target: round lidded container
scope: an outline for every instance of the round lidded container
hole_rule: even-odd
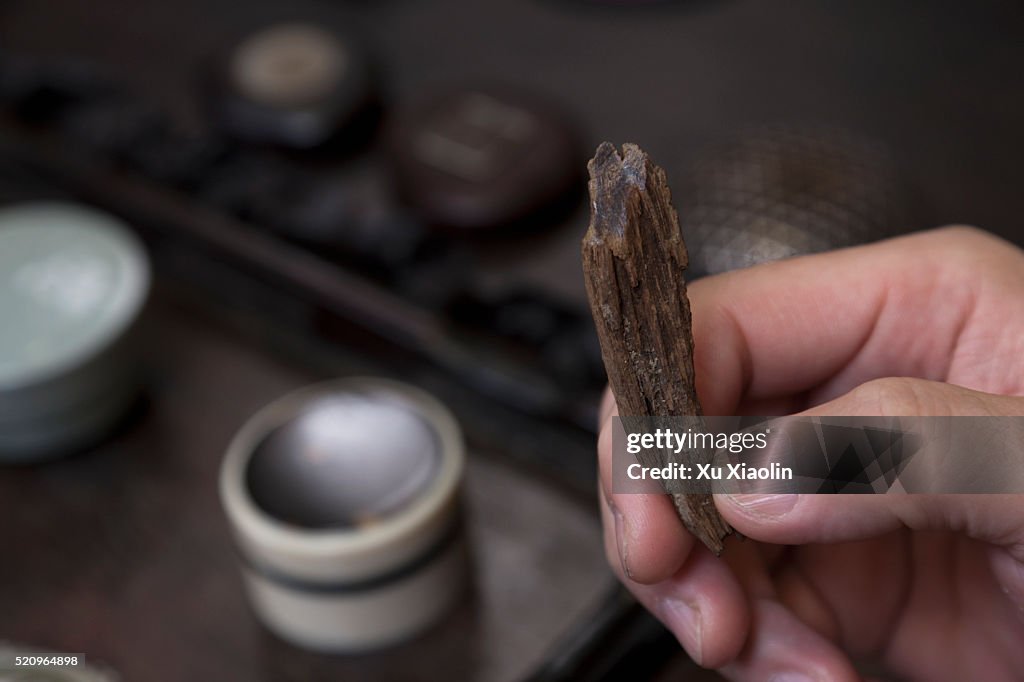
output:
[[[368,56],[353,38],[324,24],[298,21],[273,23],[253,31],[226,50],[212,74],[209,90],[212,112],[228,135],[256,142],[280,145],[287,148],[307,150],[342,141],[357,145],[374,122],[376,98]]]
[[[292,643],[317,650],[360,651],[401,641],[431,626],[454,604],[467,585],[467,556],[459,521],[459,490],[465,461],[461,430],[447,409],[427,393],[399,382],[374,378],[351,378],[315,385],[285,396],[260,410],[245,424],[230,444],[221,470],[220,495],[241,552],[245,582],[256,614],[269,629]]]
[[[33,202],[0,209],[0,380],[0,462],[27,462],[54,458],[96,440],[120,418],[135,399],[138,383],[129,342],[130,332],[146,300],[150,285],[150,270],[144,247],[126,226],[115,218],[92,208],[64,202]]]

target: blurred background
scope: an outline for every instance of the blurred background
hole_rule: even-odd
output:
[[[669,636],[616,588],[604,562],[594,498],[594,420],[604,376],[580,277],[579,240],[587,225],[586,160],[600,141],[637,142],[667,171],[691,254],[693,277],[949,223],[970,223],[1024,244],[1019,208],[1024,146],[1024,10],[1017,2],[756,2],[752,0],[457,0],[303,1],[7,0],[0,4],[0,240],[26,202],[59,201],[73,223],[75,205],[98,210],[142,240],[153,279],[135,284],[146,305],[124,311],[131,330],[106,342],[102,352],[137,359],[139,392],[90,428],[50,439],[79,409],[64,407],[68,383],[5,384],[3,366],[29,362],[32,352],[0,359],[0,420],[36,444],[27,456],[0,439],[0,543],[9,550],[0,567],[0,639],[39,650],[82,652],[115,675],[131,680],[528,679],[715,679],[694,669]],[[394,650],[358,656],[318,655],[287,645],[262,629],[247,606],[229,531],[217,498],[217,469],[231,436],[258,407],[317,379],[355,374],[389,376],[428,389],[453,409],[471,446],[465,494],[474,565],[473,594],[429,633]],[[37,329],[0,305],[8,330]]]

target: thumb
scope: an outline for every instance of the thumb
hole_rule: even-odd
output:
[[[918,530],[937,529],[961,531],[974,538],[1007,547],[1024,561],[1024,495],[982,494],[904,494],[895,493],[874,495],[786,494],[715,494],[715,501],[725,519],[741,533],[753,539],[776,544],[797,544],[846,541],[868,538],[902,527]],[[801,416],[1024,416],[1024,399],[982,393],[944,383],[904,378],[890,378],[871,381],[832,401],[804,412]],[[1024,464],[1024,448],[1011,454]]]

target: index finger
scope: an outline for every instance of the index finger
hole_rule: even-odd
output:
[[[698,391],[706,414],[736,414],[742,406],[770,405],[781,399],[789,413],[833,398],[868,380],[886,376],[907,376],[946,381],[977,305],[996,306],[999,302],[978,300],[982,278],[1001,278],[1005,273],[1023,271],[1024,256],[1018,249],[986,233],[970,228],[944,228],[853,248],[771,263],[696,281],[689,288],[693,322],[695,371]],[[979,390],[997,391],[979,378],[965,376],[966,386]]]

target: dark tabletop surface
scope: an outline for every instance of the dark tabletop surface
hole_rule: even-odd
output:
[[[218,500],[217,475],[226,443],[252,412],[283,393],[324,376],[252,348],[246,336],[231,332],[196,308],[156,296],[143,319],[138,335],[148,379],[148,397],[115,436],[98,448],[55,463],[0,469],[0,497],[7,512],[0,516],[0,534],[7,559],[0,563],[0,639],[40,650],[83,653],[119,672],[124,680],[507,680],[520,678],[540,662],[558,636],[595,607],[612,580],[603,560],[596,514],[589,504],[478,449],[472,450],[464,495],[476,582],[469,598],[429,635],[379,654],[351,657],[306,654],[263,631],[247,605],[230,533]],[[338,364],[333,375],[367,372],[366,366]]]

